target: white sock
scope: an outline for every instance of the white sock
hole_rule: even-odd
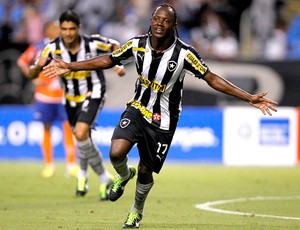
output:
[[[111,177],[110,173],[106,170],[100,175],[99,174],[99,178],[102,184],[106,184],[110,181]]]
[[[83,177],[88,178],[88,174],[87,171],[80,169],[77,175],[78,178]]]

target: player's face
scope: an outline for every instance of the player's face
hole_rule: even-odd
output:
[[[172,33],[175,28],[174,19],[174,15],[172,10],[166,7],[159,7],[154,13],[151,19],[151,21],[150,23],[152,35],[157,38],[162,39],[160,38],[165,38],[171,36]]]
[[[65,21],[60,24],[61,34],[61,36],[63,40],[66,45],[71,44],[77,41],[77,40],[79,33],[80,27],[73,22],[69,21]]]
[[[51,40],[59,36],[60,34],[60,28],[58,24],[59,23],[54,22],[52,23],[50,23],[45,32],[47,37],[51,39]]]

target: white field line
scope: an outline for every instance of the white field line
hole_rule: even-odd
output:
[[[225,200],[219,200],[195,205],[196,207],[197,208],[202,210],[221,213],[234,215],[238,215],[254,217],[275,218],[279,219],[296,220],[300,220],[300,217],[276,216],[274,215],[270,215],[251,213],[234,211],[224,210],[216,208],[213,207],[213,206],[231,203],[243,202],[254,201],[276,200],[299,200],[300,196],[287,196],[279,197],[271,196],[267,197],[257,196],[259,197],[245,198],[240,198]]]

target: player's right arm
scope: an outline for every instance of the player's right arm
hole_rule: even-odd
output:
[[[129,63],[132,59],[133,55],[132,50],[133,44],[133,40],[129,40],[128,42],[123,45],[120,49],[116,50],[111,54],[100,55],[93,58],[82,61],[76,62],[67,63],[58,58],[54,57],[52,58],[57,62],[51,63],[43,68],[44,70],[43,72],[45,76],[51,78],[56,76],[65,74],[71,71],[86,70],[108,69],[113,67],[116,65],[121,65]]]
[[[28,75],[29,75],[29,78],[34,79],[38,77],[40,73],[43,69],[43,67],[47,65],[52,58],[51,51],[51,43],[47,44],[49,45],[46,45],[40,54],[40,55],[32,66],[30,67]]]
[[[51,63],[48,65],[44,67],[44,75],[50,78],[54,77],[58,75],[62,75],[72,71],[84,70],[88,70],[107,69],[111,68],[116,65],[111,61],[110,55],[106,54],[108,55],[103,55],[92,58],[87,60],[76,62],[67,63],[60,59],[56,57],[52,58],[56,61],[55,63]]]

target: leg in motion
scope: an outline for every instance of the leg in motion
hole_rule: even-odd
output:
[[[132,206],[125,222],[123,225],[123,228],[139,228],[140,222],[142,220],[145,201],[154,183],[152,173],[154,173],[150,170],[140,162],[138,170],[138,177],[136,185],[135,200],[134,205]]]
[[[108,200],[108,192],[110,187],[112,183],[112,177],[105,167],[104,168],[103,159],[101,153],[93,142],[91,138],[90,131],[90,126],[87,124],[79,121],[76,125],[76,130],[75,134],[78,144],[78,154],[80,161],[80,166],[81,168],[78,175],[78,179],[77,194],[79,189],[80,182],[85,180],[81,178],[85,178],[87,183],[87,176],[88,178],[87,169],[89,163],[93,170],[99,177],[101,184],[99,190],[100,200]]]
[[[64,147],[66,160],[66,176],[77,176],[78,172],[80,168],[77,164],[76,161],[76,147],[73,138],[73,134],[70,126],[68,122],[69,121],[63,121],[62,123],[64,143]]]
[[[99,189],[99,199],[102,200],[108,200],[108,194],[111,187],[113,183],[113,177],[106,169],[104,165],[102,154],[100,150],[97,147],[92,141],[89,137],[89,139],[91,142],[91,147],[89,153],[89,159],[88,161],[92,168],[99,177],[99,179],[101,183]]]
[[[110,153],[110,159],[112,164],[114,168],[118,174],[117,178],[114,182],[109,194],[109,198],[111,201],[115,201],[120,198],[123,194],[125,187],[129,180],[133,178],[136,174],[136,170],[133,166],[129,166],[127,163],[128,158],[127,157],[128,152],[129,152],[132,147],[132,143],[124,139],[114,139],[112,141]]]
[[[44,132],[42,145],[42,149],[45,165],[45,167],[42,172],[42,176],[46,178],[48,178],[54,176],[55,171],[54,164],[53,153],[51,137],[51,123],[44,123]]]

